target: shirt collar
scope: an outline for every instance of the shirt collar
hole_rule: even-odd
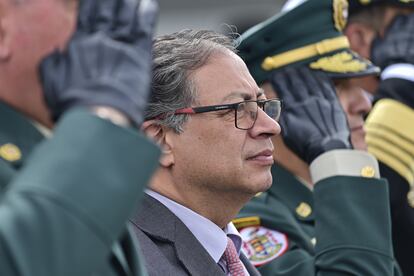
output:
[[[179,218],[192,233],[213,259],[217,263],[222,256],[227,246],[227,236],[231,239],[235,245],[237,252],[240,253],[242,242],[241,236],[231,221],[223,230],[211,221],[188,208],[154,191],[150,190],[146,190],[146,193],[160,202]]]

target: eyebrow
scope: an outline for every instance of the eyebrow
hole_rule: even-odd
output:
[[[234,98],[241,98],[244,100],[251,100],[252,98],[252,97],[251,93],[241,92],[237,91],[236,93],[236,91],[231,93],[230,94],[223,98],[223,102],[224,101]],[[259,88],[256,93],[256,98],[258,98],[264,95],[264,90],[261,88]]]

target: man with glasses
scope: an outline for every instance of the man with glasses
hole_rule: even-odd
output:
[[[352,148],[364,149],[363,114],[369,111],[370,105],[362,90],[353,83],[356,77],[378,73],[378,68],[351,51],[348,41],[341,31],[346,21],[346,1],[308,0],[290,10],[286,10],[249,30],[240,37],[239,53],[247,64],[253,76],[269,97],[279,96],[283,101],[283,111],[280,118],[282,136],[272,138],[276,148],[275,163],[272,169],[274,182],[268,191],[257,196],[242,209],[238,219],[234,221],[245,241],[243,249],[263,275],[394,275],[394,268],[386,181],[379,179],[378,164],[370,154]]]
[[[231,221],[246,202],[256,194],[267,190],[272,183],[271,168],[274,148],[270,138],[281,133],[277,122],[281,109],[280,100],[266,99],[263,92],[256,84],[243,61],[235,54],[232,40],[215,32],[187,30],[157,38],[153,47],[154,60],[152,92],[143,127],[146,134],[157,142],[162,149],[160,165],[151,182],[143,203],[131,219],[142,250],[150,275],[259,275],[244,255],[240,254],[241,238]]]

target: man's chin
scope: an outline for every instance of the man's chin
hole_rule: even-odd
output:
[[[262,178],[263,180],[264,181],[257,182],[252,192],[255,196],[257,193],[261,193],[266,191],[271,187],[272,183],[272,175],[270,174],[267,176]]]

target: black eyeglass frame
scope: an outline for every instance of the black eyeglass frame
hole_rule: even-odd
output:
[[[247,130],[252,129],[257,119],[258,112],[256,109],[256,115],[253,122],[251,127],[247,128],[242,128],[237,125],[237,111],[239,105],[248,102],[257,102],[257,108],[261,108],[267,115],[276,121],[278,121],[281,113],[282,105],[282,101],[278,99],[268,99],[266,100],[248,100],[230,104],[226,104],[206,106],[192,107],[179,109],[175,110],[174,115],[185,114],[193,114],[211,112],[231,109],[234,110],[235,117],[234,120],[236,129]],[[274,118],[265,112],[265,104],[271,102],[275,102],[279,103],[279,114]]]

